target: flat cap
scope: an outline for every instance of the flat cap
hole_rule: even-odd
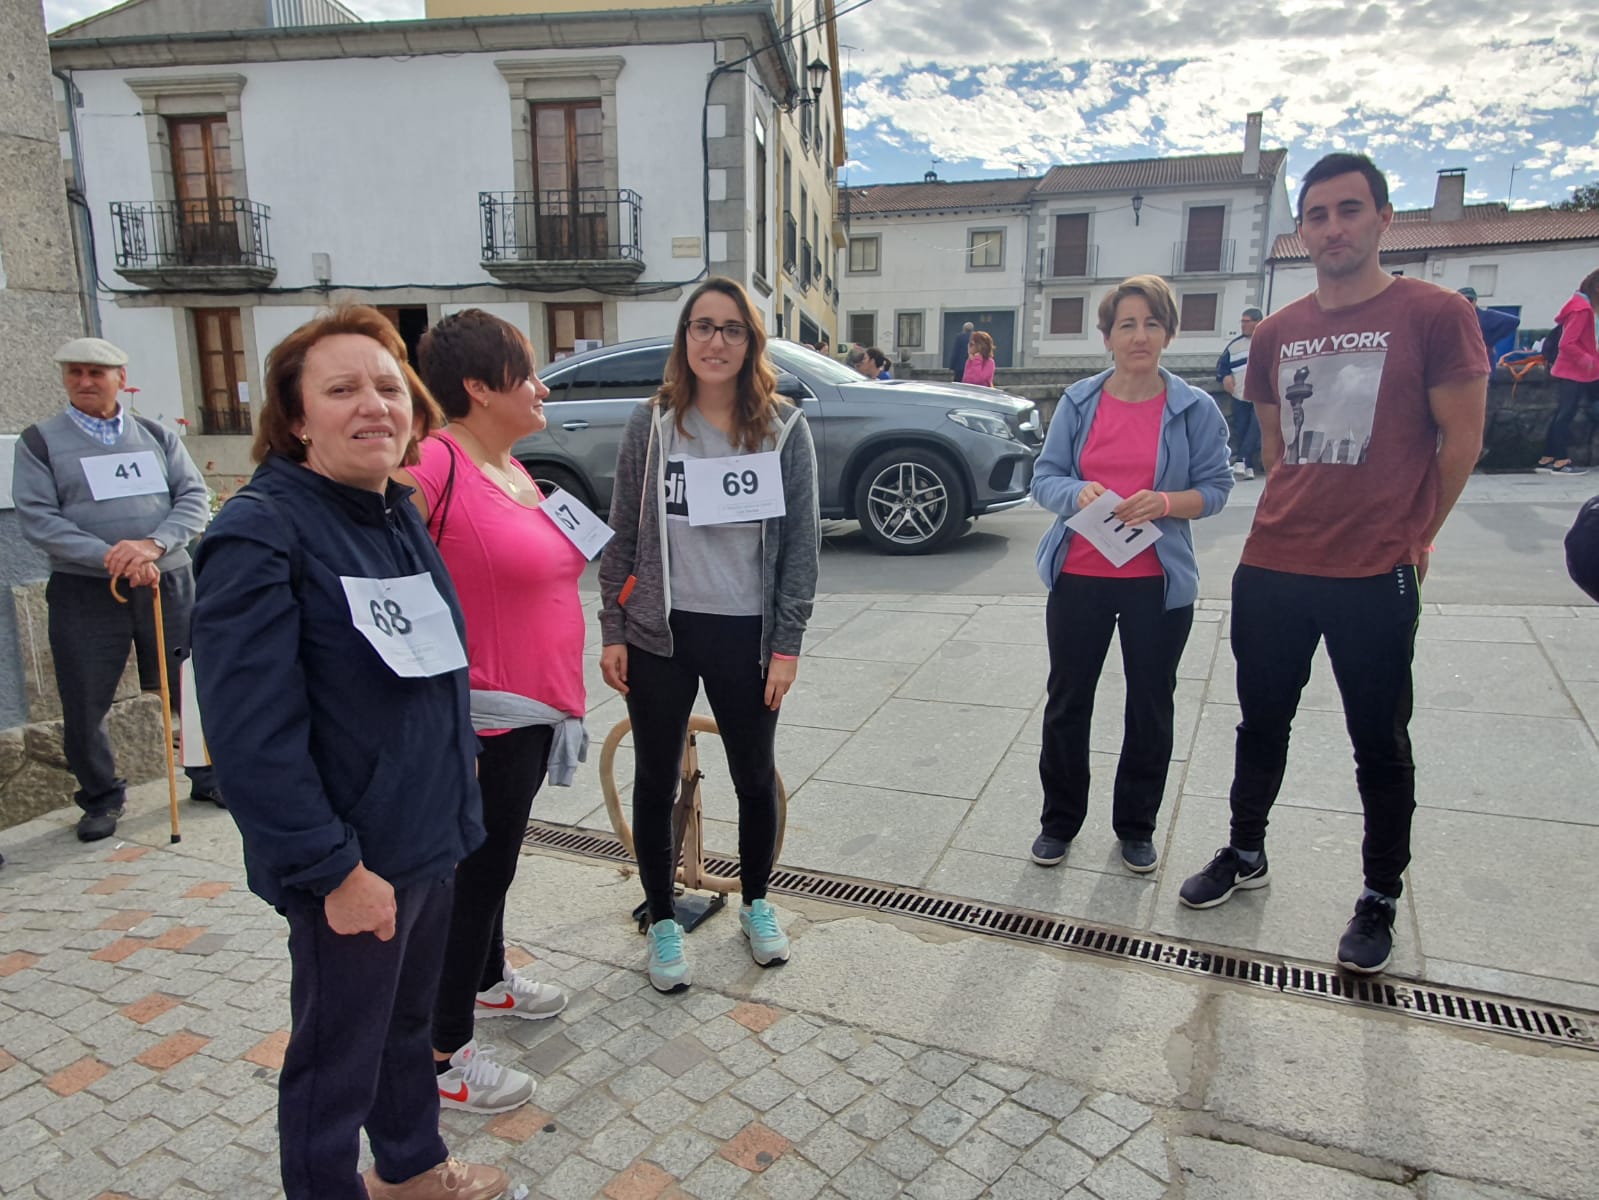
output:
[[[1458,289],[1458,293],[1474,303],[1478,300],[1478,292],[1472,287],[1469,286]]]
[[[80,363],[113,367],[124,366],[130,361],[127,353],[112,343],[103,339],[91,337],[82,337],[67,342],[54,353],[53,360],[59,363]]]

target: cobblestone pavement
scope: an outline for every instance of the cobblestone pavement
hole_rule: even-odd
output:
[[[556,1020],[483,1022],[478,1035],[540,1080],[532,1106],[491,1118],[446,1111],[446,1139],[463,1158],[500,1163],[530,1194],[554,1200],[761,1197],[777,1200],[970,1197],[1154,1200],[1169,1195],[1221,1200],[1274,1196],[1507,1200],[1507,1191],[1417,1189],[1186,1134],[1179,1118],[1110,1092],[1088,1092],[1049,1074],[964,1056],[700,988],[675,998],[656,995],[636,971],[553,951],[537,955],[534,973],[567,989],[572,1003]],[[237,868],[166,849],[110,841],[84,847],[54,829],[0,869],[0,1194],[20,1200],[184,1200],[212,1195],[238,1200],[278,1195],[274,1085],[287,1037],[289,968],[281,920],[243,887]]]

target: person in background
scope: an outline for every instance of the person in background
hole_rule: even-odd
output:
[[[872,347],[867,349],[866,353],[869,359],[876,369],[875,378],[881,381],[891,380],[893,377],[891,369],[891,361],[879,347]]]
[[[1536,473],[1572,475],[1586,474],[1586,468],[1575,465],[1569,458],[1568,450],[1571,428],[1579,408],[1586,404],[1590,417],[1599,417],[1599,337],[1595,337],[1599,310],[1599,269],[1587,275],[1555,318],[1561,332],[1558,354],[1550,372],[1557,386],[1557,410],[1547,430],[1544,453],[1535,466]]]
[[[971,334],[967,360],[961,382],[981,386],[992,387],[995,369],[994,353],[995,349],[993,339],[987,332],[978,330]]]
[[[740,925],[755,963],[766,967],[789,959],[789,942],[766,895],[778,838],[775,739],[779,708],[795,680],[802,641],[814,600],[820,544],[815,450],[804,412],[778,394],[760,317],[739,283],[716,276],[696,288],[683,308],[660,394],[637,408],[622,434],[611,510],[616,529],[599,565],[602,676],[627,699],[634,749],[633,838],[649,916],[647,973],[651,985],[663,994],[687,988],[693,979],[675,914],[672,818],[689,718],[701,682],[719,728],[739,806]],[[746,497],[781,493],[783,513],[755,520],[691,509],[688,468],[719,470],[718,460],[766,452],[779,456],[763,480],[751,466],[740,472]]]
[[[408,365],[401,336],[375,308],[351,306],[319,316],[291,333],[269,353],[250,483],[225,504],[199,547],[193,634],[197,682],[209,748],[242,838],[248,886],[287,917],[292,1027],[279,1079],[278,1152],[286,1200],[496,1200],[510,1187],[504,1172],[450,1157],[439,1132],[439,1099],[429,1037],[457,867],[483,840],[462,617],[452,582],[405,489],[389,478],[442,420],[438,408]],[[363,1127],[373,1154],[372,1168],[357,1174]]]
[[[396,481],[416,489],[411,495],[457,587],[466,624],[473,722],[479,738],[478,772],[486,840],[457,870],[450,930],[433,1018],[433,1044],[441,1105],[477,1112],[502,1112],[526,1102],[535,1090],[531,1076],[496,1062],[474,1036],[474,1021],[493,1017],[552,1018],[567,1006],[559,988],[535,981],[513,969],[505,957],[504,902],[517,870],[532,804],[547,773],[553,785],[568,786],[587,740],[582,721],[586,706],[582,661],[585,626],[577,582],[587,560],[540,507],[546,499],[511,451],[517,441],[544,428],[546,388],[535,375],[532,348],[519,329],[479,309],[468,309],[445,318],[423,335],[417,351],[424,379],[450,424],[421,443],[419,464],[394,472]]]
[[[952,373],[954,382],[961,382],[966,363],[969,356],[969,343],[975,328],[974,324],[968,321],[963,324],[961,332],[954,338],[945,364]]]
[[[1153,839],[1172,753],[1176,672],[1190,631],[1199,580],[1190,521],[1220,512],[1232,487],[1226,424],[1213,398],[1160,367],[1161,354],[1178,330],[1177,301],[1164,279],[1133,276],[1104,296],[1097,323],[1115,366],[1066,389],[1034,471],[1033,498],[1058,516],[1038,547],[1037,566],[1049,594],[1046,617],[1050,663],[1039,765],[1044,795],[1040,833],[1031,847],[1031,861],[1049,868],[1064,860],[1086,817],[1090,783],[1090,730],[1096,692],[1111,638],[1118,630],[1126,683],[1124,734],[1114,787],[1112,819],[1124,865],[1135,873],[1151,873],[1159,862]],[[1109,490],[1122,498],[1113,511],[1118,521],[1134,527],[1154,522],[1162,536],[1119,567],[1064,522]]]
[[[206,527],[210,514],[205,482],[176,433],[154,421],[128,413],[118,399],[126,384],[127,353],[102,338],[78,338],[63,344],[55,354],[69,402],[63,412],[23,430],[15,446],[12,491],[22,536],[49,557],[48,635],[63,715],[63,755],[79,786],[73,799],[82,811],[75,832],[85,842],[111,837],[123,812],[127,782],[118,773],[106,722],[132,646],[136,653],[140,688],[154,692],[160,685],[152,589],[159,584],[172,702],[178,704],[179,663],[186,657],[195,584],[187,544]],[[223,804],[211,767],[187,767],[192,800]],[[113,578],[133,587],[121,604],[109,590]]]
[[[1493,350],[1504,339],[1514,334],[1519,327],[1519,318],[1501,311],[1481,307],[1478,302],[1478,294],[1473,287],[1467,286],[1457,290],[1473,305],[1491,365],[1494,361]]]
[[[874,380],[878,378],[878,367],[865,347],[855,346],[850,349],[846,357],[846,364],[865,378]]]
[[[1245,372],[1252,334],[1263,315],[1259,308],[1251,306],[1244,309],[1240,318],[1240,333],[1227,344],[1218,360],[1216,371],[1217,379],[1231,398],[1238,453],[1233,466],[1234,475],[1241,479],[1253,479],[1259,459],[1261,439],[1253,405],[1246,400],[1244,393]]]

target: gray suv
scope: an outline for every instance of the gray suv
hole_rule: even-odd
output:
[[[989,388],[915,381],[869,381],[838,361],[789,341],[769,340],[767,353],[778,372],[780,393],[801,405],[811,425],[817,453],[820,514],[825,518],[858,520],[867,538],[885,554],[918,554],[933,551],[962,531],[971,517],[1020,505],[1027,499],[1042,429],[1033,403]],[[653,396],[661,384],[672,339],[664,336],[601,348],[562,360],[540,373],[551,394],[545,405],[549,427],[518,442],[513,452],[545,489],[564,488],[604,515],[610,507],[617,453],[624,427],[638,403]]]

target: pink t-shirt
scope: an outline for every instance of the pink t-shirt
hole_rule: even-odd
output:
[[[1153,487],[1161,426],[1166,400],[1165,392],[1147,401],[1132,403],[1120,400],[1103,390],[1080,458],[1079,477],[1086,481],[1096,481],[1124,498]],[[1117,569],[1084,537],[1071,538],[1061,574],[1115,578],[1161,577],[1163,572],[1157,555],[1151,549],[1139,554]]]
[[[991,359],[985,359],[980,356],[968,357],[964,370],[962,382],[983,386],[992,386],[995,372],[995,361]]]
[[[471,688],[478,690],[506,691],[534,699],[571,715],[582,716],[586,709],[582,656],[586,629],[577,584],[586,560],[545,513],[516,502],[486,476],[445,432],[423,441],[420,465],[409,469],[430,505],[429,534],[439,536],[442,499],[454,454],[456,471],[439,547],[458,594],[465,620]]]

